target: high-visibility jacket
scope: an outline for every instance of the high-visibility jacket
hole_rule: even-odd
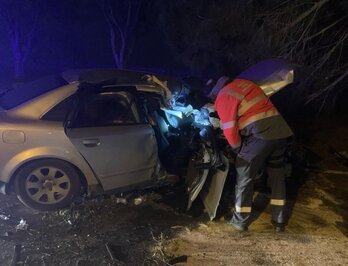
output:
[[[232,147],[233,148],[237,148],[241,145],[240,130],[257,121],[274,116],[279,116],[280,114],[260,87],[250,81],[242,79],[236,79],[224,86],[218,95],[215,104],[216,109],[221,121],[221,127],[227,140]]]

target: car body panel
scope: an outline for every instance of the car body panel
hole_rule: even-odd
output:
[[[2,151],[0,163],[0,178],[1,182],[8,183],[20,167],[33,160],[50,158],[54,158],[67,161],[76,166],[86,178],[88,187],[99,186],[103,185],[104,190],[116,188],[152,180],[158,170],[159,161],[157,153],[157,145],[154,131],[150,125],[143,124],[127,126],[120,126],[116,128],[105,130],[117,132],[113,139],[105,135],[103,141],[106,140],[113,143],[108,148],[119,148],[127,151],[127,160],[122,160],[122,163],[116,164],[113,162],[112,166],[122,165],[118,172],[113,172],[110,176],[107,173],[99,172],[103,182],[99,181],[97,176],[89,164],[67,136],[64,130],[63,122],[57,122],[40,120],[49,110],[68,97],[74,94],[78,89],[79,82],[72,83],[46,92],[39,96],[9,110],[4,110],[0,111],[0,117],[1,125],[0,132],[1,136],[0,147]],[[132,84],[134,88],[147,93],[154,93],[161,97],[163,96],[163,90],[155,85],[139,82],[139,86]],[[119,149],[114,150],[110,149],[105,152],[113,157],[120,155]],[[115,179],[109,177],[116,175],[120,177]],[[100,132],[100,128],[93,129]],[[89,129],[89,134],[94,132]]]
[[[0,169],[0,175],[1,181],[8,183],[13,175],[21,166],[30,161],[38,159],[49,158],[54,158],[67,161],[79,168],[86,178],[88,183],[92,185],[99,184],[94,174],[91,170],[89,166],[66,136],[61,123],[57,122],[30,120],[8,119],[12,122],[5,123],[4,115],[2,115],[2,138],[5,132],[17,131],[19,130],[25,133],[25,141],[22,143],[6,143],[2,140],[0,143],[0,149],[7,152],[1,152]]]
[[[224,168],[223,170],[211,168],[209,169],[200,169],[194,166],[198,162],[190,161],[188,169],[188,174],[186,182],[188,186],[189,190],[188,206],[187,209],[190,209],[193,202],[199,194],[203,202],[206,211],[211,221],[215,218],[217,209],[219,205],[225,182],[227,176],[230,168],[228,159],[222,155],[222,159],[224,164]],[[209,153],[206,149],[203,149],[203,158],[202,163],[206,164],[210,162],[211,160]]]
[[[153,173],[158,162],[157,149],[157,144],[154,132],[151,126],[145,124],[143,125],[126,125],[106,127],[90,128],[67,128],[67,134],[71,141],[86,160],[94,171],[103,186],[104,190],[109,190],[138,183],[147,181],[153,178]]]
[[[186,179],[186,183],[188,187],[189,191],[188,203],[187,207],[188,211],[191,207],[193,202],[197,197],[201,191],[205,183],[209,173],[209,169],[200,169],[196,167],[197,162],[194,160],[190,160]],[[202,163],[205,164],[210,162],[210,157],[209,152],[205,149],[204,148],[203,153]]]
[[[280,58],[270,59],[261,61],[254,65],[253,65],[238,75],[238,78],[247,79],[252,81],[256,84],[261,87],[267,96],[271,96],[289,84],[293,83],[294,79],[294,67],[286,61]]]
[[[223,170],[216,169],[216,172],[214,172],[211,179],[209,184],[205,184],[200,195],[201,197],[206,210],[210,218],[210,221],[214,219],[216,215],[217,209],[219,205],[223,190],[226,178],[228,174],[229,170],[229,160],[224,156],[222,156],[223,164],[224,162],[225,169]]]
[[[14,118],[29,119],[38,120],[48,111],[59,102],[63,101],[66,98],[75,93],[78,88],[76,83],[70,84],[53,90],[46,93],[23,104],[12,109],[7,111],[6,114],[9,118]]]
[[[163,88],[163,85],[167,86],[173,91],[182,88],[182,83],[179,79],[169,76],[158,74],[157,73],[154,77],[152,73],[146,72],[130,70],[122,70],[106,68],[104,69],[74,69],[65,71],[61,75],[63,79],[67,82],[72,83],[77,81],[82,82],[86,82],[92,84],[101,83],[106,81],[113,80],[118,84],[136,84],[140,85],[142,84],[148,87],[148,85],[156,85],[152,86],[157,90],[160,90],[162,94],[166,94],[165,88]],[[159,81],[160,85],[156,80]]]
[[[167,102],[165,90],[153,81],[138,79],[135,83],[125,78],[121,83],[112,81],[100,84],[86,84],[84,80],[76,80],[67,85],[56,88],[52,87],[33,87],[34,83],[30,84],[29,88],[35,88],[31,99],[29,92],[24,98],[29,99],[24,102],[14,100],[8,104],[4,103],[0,111],[0,149],[3,151],[0,156],[0,184],[6,183],[6,191],[19,169],[28,163],[41,159],[58,159],[68,162],[76,167],[85,177],[89,194],[95,191],[122,190],[128,188],[140,188],[146,185],[157,184],[163,181],[166,171],[162,168],[158,153],[158,145],[154,129],[148,122],[148,118],[143,111],[144,105],[139,105],[138,100],[143,99],[144,95],[154,97],[163,107]],[[88,127],[73,127],[74,109],[78,107],[80,102],[79,97],[75,97],[65,104],[57,105],[73,95],[94,97],[95,92],[107,94],[122,94],[122,86],[130,88],[129,92],[133,97],[128,104],[134,112],[135,120],[130,123],[120,124],[116,126],[107,125]],[[54,111],[54,116],[50,111],[57,106],[64,106],[64,112]],[[10,98],[17,94],[12,91],[6,97]],[[63,117],[68,117],[73,120],[66,120],[71,123],[66,124]],[[45,93],[37,95],[40,90]],[[72,106],[68,112],[67,106]]]

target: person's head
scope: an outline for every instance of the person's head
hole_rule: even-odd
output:
[[[209,93],[208,92],[208,97],[213,100],[215,100],[218,94],[222,88],[226,85],[232,80],[231,78],[226,76],[222,76],[216,81],[212,79],[208,80],[206,84],[206,86],[211,87],[211,89]]]

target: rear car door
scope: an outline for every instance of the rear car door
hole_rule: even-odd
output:
[[[66,134],[89,164],[102,184],[104,190],[108,190],[118,188],[134,185],[149,181],[153,178],[153,174],[158,161],[157,150],[157,143],[153,129],[144,119],[137,103],[135,88],[129,87],[118,87],[112,88],[94,90],[90,92],[78,94],[77,104],[73,112],[69,116],[69,121],[66,125]]]

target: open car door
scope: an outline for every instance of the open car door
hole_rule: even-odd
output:
[[[189,193],[187,209],[190,209],[194,200],[195,200],[199,194],[201,198],[205,207],[205,209],[211,221],[215,218],[217,209],[219,205],[223,190],[226,178],[228,174],[229,170],[229,161],[226,157],[222,155],[222,161],[224,166],[223,170],[212,168],[214,167],[207,167],[211,161],[211,155],[208,151],[203,145],[201,150],[196,154],[192,157],[189,163],[186,181]]]
[[[132,186],[149,181],[153,178],[155,169],[158,162],[157,149],[157,143],[153,129],[144,119],[139,111],[139,105],[137,104],[136,91],[135,87],[97,87],[93,90],[87,89],[85,93],[82,86],[79,90],[76,104],[73,111],[69,115],[65,124],[65,130],[68,137],[76,148],[89,164],[105,190],[109,190],[128,186]]]
[[[210,180],[206,182],[200,194],[202,200],[206,211],[209,216],[210,220],[214,219],[216,215],[217,209],[219,205],[223,190],[225,183],[229,170],[229,160],[225,156],[221,156],[224,164],[224,170],[217,169],[210,174],[212,175]]]
[[[187,209],[188,211],[191,207],[193,202],[197,197],[201,191],[205,183],[209,173],[209,169],[206,169],[197,167],[197,163],[208,164],[210,161],[210,156],[207,150],[205,150],[202,146],[202,151],[199,153],[194,155],[191,159],[189,163],[187,175],[186,180],[186,182],[189,194],[188,201]]]

